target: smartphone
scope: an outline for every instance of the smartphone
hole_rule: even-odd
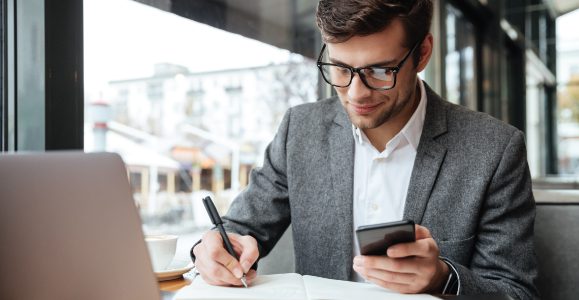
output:
[[[415,241],[415,226],[413,221],[407,220],[392,222],[371,225],[361,226],[356,229],[356,234],[359,244],[360,253],[363,255],[386,255],[386,252],[389,247],[395,244],[413,242]]]

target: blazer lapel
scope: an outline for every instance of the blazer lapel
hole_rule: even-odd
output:
[[[340,234],[336,234],[336,243],[331,247],[336,247],[337,259],[334,263],[339,262],[335,266],[335,271],[341,279],[348,280],[351,276],[352,269],[353,209],[353,181],[354,159],[354,140],[351,128],[351,124],[339,101],[335,107],[336,115],[329,114],[328,116],[333,118],[330,124],[328,140],[330,149],[330,165],[331,179],[333,190],[333,197],[336,208],[335,224],[337,225],[336,231]]]
[[[327,114],[330,124],[328,140],[330,149],[330,168],[333,191],[333,196],[335,200],[337,232],[344,233],[336,236],[336,252],[338,264],[334,265],[336,274],[343,280],[351,279],[352,268],[353,206],[354,140],[351,128],[351,124],[339,101],[336,101],[334,113]],[[404,213],[404,218],[420,224],[430,195],[446,153],[446,147],[438,143],[435,138],[446,132],[446,111],[443,100],[425,84],[428,100],[424,125],[409,185]]]
[[[446,147],[437,142],[435,138],[446,132],[447,128],[446,111],[443,100],[430,89],[425,82],[425,87],[428,101],[427,103],[425,119],[423,130],[418,148],[414,165],[409,185],[404,212],[404,218],[411,220],[420,225],[433,187],[446,154]]]

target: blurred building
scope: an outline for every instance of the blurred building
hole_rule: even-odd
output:
[[[296,55],[288,63],[242,69],[224,70],[196,73],[191,73],[184,67],[167,63],[156,64],[153,76],[110,82],[105,98],[109,99],[110,120],[106,123],[106,146],[98,146],[89,141],[101,135],[103,126],[95,126],[93,131],[85,131],[86,150],[99,149],[121,153],[128,165],[136,199],[144,210],[152,214],[169,210],[187,200],[177,198],[188,198],[193,193],[204,190],[214,192],[220,206],[226,209],[233,196],[247,184],[249,171],[261,162],[262,155],[286,110],[291,106],[310,101],[315,101],[317,97],[317,70],[313,61]],[[103,105],[95,105],[92,110],[98,113]]]

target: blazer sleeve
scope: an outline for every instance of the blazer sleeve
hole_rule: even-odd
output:
[[[487,190],[486,200],[483,205],[479,222],[477,240],[470,266],[465,266],[449,261],[456,271],[458,279],[459,294],[486,294],[494,292],[506,293],[518,299],[538,299],[538,292],[535,286],[537,274],[533,235],[534,231],[535,203],[532,191],[531,179],[526,157],[526,151],[523,133],[517,130],[511,137]]]
[[[288,227],[290,222],[290,212],[287,175],[286,142],[290,126],[291,114],[291,107],[285,114],[274,138],[265,150],[263,166],[259,168],[255,168],[251,171],[249,185],[233,201],[228,212],[223,218],[226,231],[254,237],[257,241],[260,254],[260,258],[267,255]]]

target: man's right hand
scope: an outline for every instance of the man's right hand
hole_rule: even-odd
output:
[[[195,246],[193,250],[195,257],[195,268],[206,282],[213,285],[230,286],[228,285],[242,286],[240,279],[245,272],[248,285],[256,276],[256,271],[250,268],[257,260],[259,256],[259,252],[257,246],[257,241],[252,236],[242,236],[228,232],[228,236],[240,260],[238,261],[228,253],[224,246],[222,236],[216,231],[207,231],[202,238],[202,242]]]

